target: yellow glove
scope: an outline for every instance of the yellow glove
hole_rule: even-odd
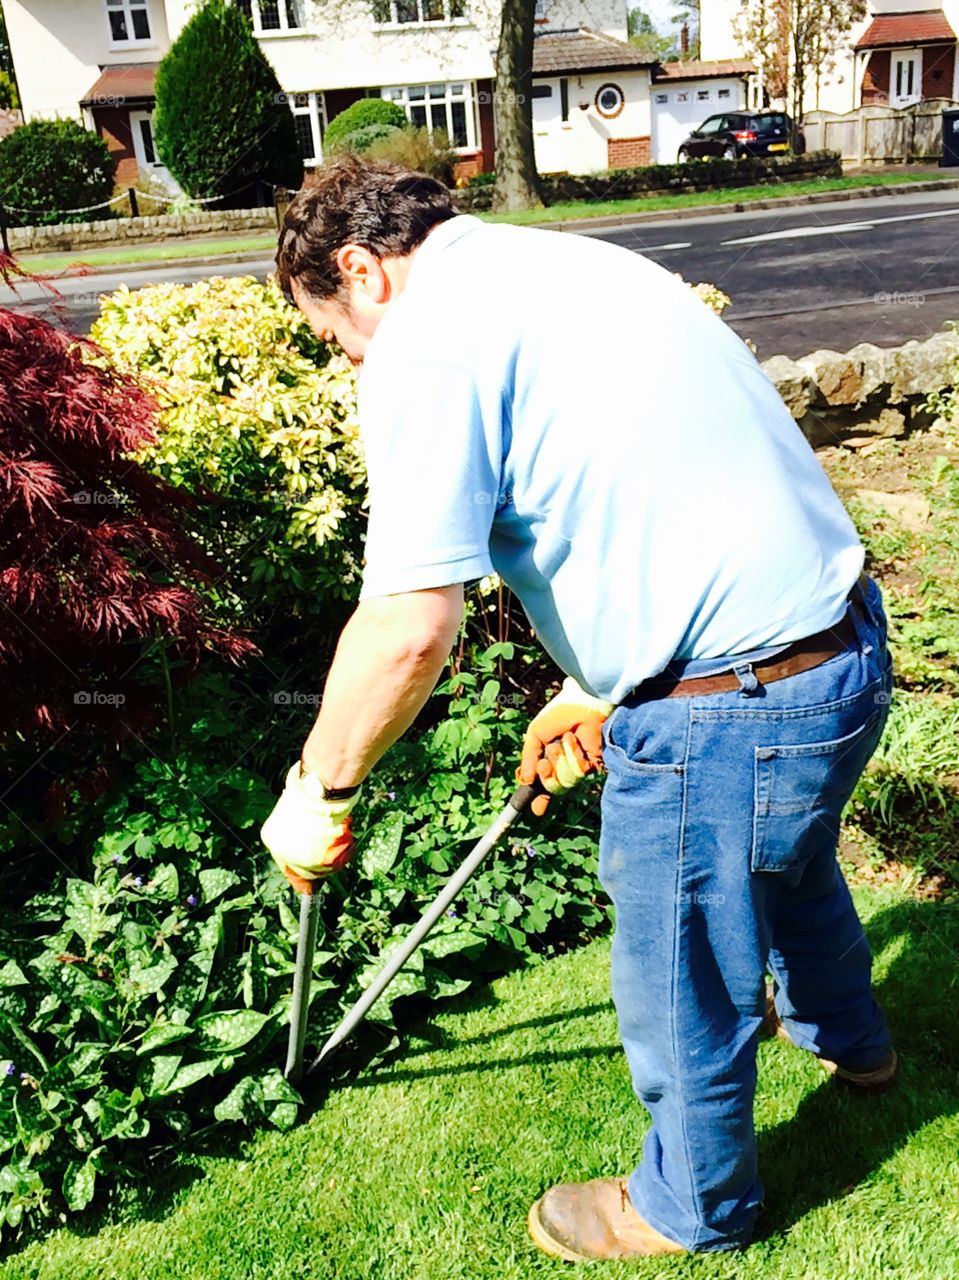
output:
[[[532,811],[539,816],[546,811],[550,795],[557,795],[573,788],[584,776],[602,767],[602,725],[613,709],[613,705],[585,692],[571,676],[564,681],[561,691],[531,721],[525,735],[517,779],[528,786],[538,778],[549,795],[537,797],[532,803]]]
[[[321,780],[313,774],[303,774],[298,760],[288,772],[284,790],[261,830],[261,838],[279,867],[299,892],[309,892],[314,880],[330,875],[341,869],[351,858],[353,850],[350,813],[359,795],[359,788],[347,798],[324,799]]]

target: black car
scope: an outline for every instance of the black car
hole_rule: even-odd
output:
[[[796,129],[790,116],[782,112],[767,111],[757,112],[738,111],[712,115],[685,139],[679,148],[678,159],[681,163],[691,159],[711,157],[738,159],[748,156],[761,156],[781,154],[791,150],[801,155],[805,148],[803,134]]]

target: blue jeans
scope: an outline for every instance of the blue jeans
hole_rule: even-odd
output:
[[[792,1040],[815,1054],[853,1068],[875,1066],[891,1049],[885,1020],[871,993],[871,954],[835,856],[841,812],[882,733],[893,679],[880,592],[872,581],[851,610],[857,642],[814,669],[747,691],[651,700],[635,693],[615,710],[604,727],[604,760],[609,773],[603,793],[599,875],[616,911],[612,953],[612,991],[635,1091],[653,1119],[640,1163],[628,1182],[635,1210],[661,1232],[690,1250],[728,1249],[748,1241],[763,1193],[758,1177],[753,1117],[757,1041],[765,1004],[765,972],[771,970],[777,986],[777,1009]]]

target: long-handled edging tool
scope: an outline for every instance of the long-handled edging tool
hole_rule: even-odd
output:
[[[518,816],[525,811],[541,791],[538,786],[519,786],[504,808],[453,875],[399,948],[393,953],[367,989],[326,1041],[307,1071],[313,1071],[357,1026],[458,895],[461,890]],[[303,1059],[309,1004],[309,990],[316,934],[317,917],[313,893],[302,893],[300,908],[300,925],[291,1013],[290,1036],[285,1076],[295,1084],[303,1076]]]

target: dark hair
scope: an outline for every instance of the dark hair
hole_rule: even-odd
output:
[[[322,165],[300,190],[287,209],[280,233],[276,259],[278,282],[288,298],[293,277],[313,297],[319,300],[336,295],[344,284],[336,262],[336,254],[344,243],[360,244],[380,258],[407,254],[422,242],[433,226],[456,215],[450,190],[434,178],[407,170],[391,162],[366,160],[355,155],[344,155]]]

